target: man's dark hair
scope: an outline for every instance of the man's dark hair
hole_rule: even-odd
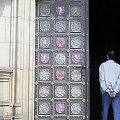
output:
[[[114,60],[115,60],[116,55],[115,51],[109,51],[107,54],[109,58],[109,59]]]

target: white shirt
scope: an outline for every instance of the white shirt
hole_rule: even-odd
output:
[[[107,60],[107,61],[102,63],[99,68],[99,79],[101,90],[102,93],[107,92],[109,92],[111,90],[116,91],[114,92],[119,93],[120,91],[120,65],[114,61],[112,60]]]

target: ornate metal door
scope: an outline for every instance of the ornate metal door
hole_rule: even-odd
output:
[[[89,109],[88,105],[89,99],[89,81],[88,66],[89,62],[88,49],[88,0],[40,0],[36,2],[36,36],[35,44],[36,54],[35,58],[36,62],[35,73],[35,95],[34,110],[35,120],[85,120],[89,119]]]

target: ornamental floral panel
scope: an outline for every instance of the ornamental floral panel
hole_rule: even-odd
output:
[[[49,37],[40,37],[39,42],[39,48],[42,49],[50,48],[51,44],[51,38]]]
[[[67,86],[61,85],[63,86],[60,85],[61,86],[56,85],[58,86],[55,86],[55,97],[59,98],[63,97],[61,98],[67,97]]]
[[[89,118],[87,109],[89,110],[87,105],[88,99],[88,75],[87,71],[88,69],[88,38],[87,34],[88,34],[86,19],[88,20],[86,12],[87,5],[85,0],[39,0],[36,4],[36,22],[35,51],[35,91],[34,114],[34,120],[86,120]]]
[[[71,114],[76,114],[76,115],[81,113],[82,110],[81,105],[80,103],[71,103]]]
[[[43,4],[41,5],[40,6],[40,11],[39,9],[40,13],[40,16],[44,16],[42,17],[46,16],[50,16],[51,12],[50,5],[48,4]]]
[[[59,33],[64,32],[62,33],[66,32],[67,28],[67,24],[66,21],[56,21],[55,26],[55,31]]]
[[[82,30],[82,27],[81,22],[77,20],[73,20],[75,21],[71,21],[71,32],[75,32],[73,33],[78,32],[82,32],[81,28]]]
[[[74,100],[75,101],[71,101],[70,104],[71,108],[70,106],[70,114],[73,115],[77,115],[82,114],[80,115],[84,114],[85,110],[85,105],[82,101]],[[84,117],[84,116],[83,115],[83,117]]]
[[[39,97],[48,97],[50,95],[50,91],[51,92],[49,87],[47,86],[42,86],[40,87],[39,88]]]
[[[38,74],[39,73],[37,77],[40,78],[37,80],[42,81],[51,81],[53,76],[52,73],[53,75],[53,70],[52,69],[47,67],[47,68],[42,67],[41,69],[41,66],[38,70]]]
[[[42,101],[44,102],[39,102],[39,108],[38,106],[39,114],[40,115],[50,115],[51,113],[51,103],[47,101]]]
[[[55,59],[54,57],[55,61],[54,59],[55,63],[56,64],[61,65],[65,65],[67,61],[66,53],[55,53]]]
[[[84,49],[85,45],[84,46],[85,42],[84,44],[84,38],[81,36],[71,36],[70,41],[71,49]]]
[[[50,80],[50,75],[49,70],[43,69],[41,70],[40,71],[39,76],[39,80],[43,81],[47,81]]]
[[[40,21],[40,32],[50,32],[51,28],[51,21]]]
[[[81,84],[78,85],[74,84],[76,85],[72,85],[71,84],[70,89],[71,98],[77,98],[82,97],[83,93],[83,88]]]
[[[71,10],[70,15],[76,17],[84,15],[83,14],[83,10],[79,4],[79,6],[77,5],[73,5],[75,6],[71,6],[70,9]]]
[[[80,69],[72,69],[71,72],[71,81],[75,81],[73,82],[77,81],[75,82],[80,81],[81,81],[82,78],[81,71]]]

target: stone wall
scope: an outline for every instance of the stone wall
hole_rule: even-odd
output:
[[[33,0],[0,0],[0,75],[3,76],[3,73],[6,77],[10,73],[10,77],[7,81],[9,82],[5,82],[1,76],[0,83],[0,85],[4,87],[0,87],[0,91],[4,91],[0,94],[4,98],[5,94],[7,99],[8,99],[8,103],[7,104],[11,109],[12,114],[14,119],[27,120],[33,120],[34,114],[33,116],[34,108],[34,61],[35,63],[34,54],[34,50],[35,40],[34,36],[35,32],[34,33],[35,21],[35,1]],[[10,112],[11,111],[5,111],[6,107],[4,110],[6,115],[9,116]],[[5,100],[0,97],[1,101],[1,103],[3,102],[4,104]],[[3,107],[0,106],[2,111]],[[8,71],[7,74],[6,73],[5,75],[6,71]]]

